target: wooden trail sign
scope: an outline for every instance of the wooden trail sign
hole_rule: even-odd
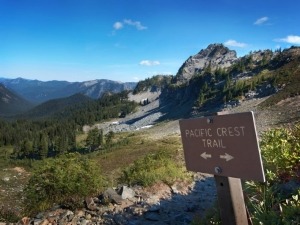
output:
[[[245,206],[242,187],[240,178],[265,182],[265,177],[258,142],[253,112],[246,112],[244,113],[219,115],[194,119],[181,120],[179,121],[183,146],[187,170],[206,173],[214,174],[216,183],[221,220],[223,225],[240,225],[253,224],[247,215],[247,211]]]
[[[244,113],[230,114],[183,120],[179,121],[184,152],[187,169],[191,171],[207,173],[221,176],[241,178],[246,180],[265,181],[265,179],[255,126],[253,112],[246,112]]]

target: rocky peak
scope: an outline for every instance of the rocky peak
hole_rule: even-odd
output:
[[[267,60],[269,61],[273,56],[273,52],[270,50],[260,50],[249,54],[252,58],[253,62],[257,63],[258,62],[262,61],[263,60]]]
[[[176,76],[179,82],[183,83],[191,79],[195,74],[200,73],[206,68],[209,67],[213,71],[219,68],[226,68],[232,65],[232,64],[237,58],[235,50],[230,50],[222,44],[210,44],[206,49],[202,49],[200,52],[195,55],[188,58],[183,64],[180,68]]]

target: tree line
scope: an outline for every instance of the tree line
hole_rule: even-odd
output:
[[[28,158],[31,159],[42,159],[78,150],[76,144],[76,135],[78,132],[82,132],[82,126],[86,124],[91,124],[112,118],[123,116],[133,111],[138,104],[127,100],[127,92],[121,92],[123,93],[111,94],[106,94],[101,98],[82,105],[75,105],[66,109],[50,118],[41,120],[27,119],[17,119],[12,121],[0,120],[0,149],[4,146],[13,146],[13,152],[11,157],[18,159]],[[92,149],[102,144],[90,139],[93,139],[94,134],[88,135],[87,146]],[[110,136],[106,136],[106,142],[110,142],[112,135],[111,133]]]

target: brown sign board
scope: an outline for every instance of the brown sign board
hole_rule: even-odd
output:
[[[179,121],[183,147],[187,170],[196,172],[200,172],[212,174],[220,176],[240,178],[246,180],[265,181],[265,179],[260,152],[257,136],[253,112],[247,112],[243,113],[231,114],[189,119],[184,119]]]

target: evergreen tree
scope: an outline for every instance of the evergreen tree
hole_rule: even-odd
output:
[[[86,139],[86,146],[90,149],[88,150],[93,151],[100,147],[103,143],[103,130],[101,129],[96,128],[89,130],[88,135]]]
[[[109,146],[112,144],[112,141],[114,137],[114,132],[113,131],[109,131],[105,136],[106,137],[105,142],[106,140],[106,145]]]
[[[41,134],[41,137],[39,147],[39,156],[42,160],[43,159],[47,158],[48,154],[48,142],[47,138],[48,139],[46,135],[45,134]]]
[[[33,155],[34,150],[33,152],[33,144],[31,140],[30,142],[27,138],[23,143],[23,145],[21,149],[21,150],[25,156],[25,157],[29,157],[32,153]]]
[[[205,100],[205,96],[203,92],[201,92],[199,96],[198,101],[199,106],[202,106],[204,104]]]

